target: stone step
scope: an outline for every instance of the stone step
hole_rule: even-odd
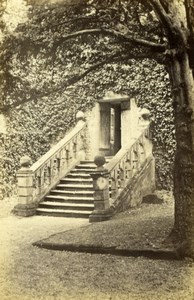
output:
[[[37,208],[36,213],[38,215],[48,216],[59,217],[63,217],[80,218],[89,218],[89,215],[92,214],[88,211],[81,211],[69,210],[55,209]]]
[[[93,197],[88,197],[90,196],[86,197],[77,197],[73,196],[73,197],[70,196],[66,197],[68,196],[56,195],[47,195],[44,200],[45,201],[59,202],[70,203],[79,203],[77,204],[82,203],[91,203],[91,205],[94,201]]]
[[[45,201],[41,203],[40,202],[39,208],[54,209],[73,210],[71,209],[78,211],[76,210],[80,211],[80,210],[92,212],[94,208],[94,206],[93,204],[73,203],[65,203],[49,201]]]
[[[88,169],[96,169],[96,165],[94,163],[92,164],[79,164],[75,166],[75,169],[83,169],[81,168]]]
[[[96,168],[96,166],[93,161],[81,161],[78,165],[73,168],[67,175],[67,176],[60,180],[60,183],[54,188],[50,192],[50,194],[45,197],[43,202],[40,203],[37,211],[37,215],[53,216],[60,217],[85,218],[89,218],[89,216],[92,212],[94,208],[93,187],[93,181],[90,174],[94,172]],[[108,158],[105,160],[108,162]]]
[[[84,160],[79,162],[81,163],[79,164],[91,164],[95,165],[94,161],[92,160]]]
[[[94,171],[96,170],[94,169],[86,168],[82,167],[81,169],[81,167],[77,169],[75,168],[70,171],[70,174],[79,172],[80,173],[85,173],[89,174],[93,172]]]
[[[93,190],[93,186],[91,182],[91,184],[81,184],[76,182],[72,184],[59,184],[55,187],[58,189],[67,190],[69,191],[70,190]]]
[[[90,173],[80,172],[75,172],[77,171],[73,172],[72,171],[72,170],[70,171],[73,173],[70,173],[64,178],[81,178],[90,179],[91,178]]]
[[[82,191],[77,190],[79,191],[73,190],[66,190],[54,189],[53,191],[52,189],[50,193],[53,194],[67,195],[76,196],[76,197],[81,195],[87,197],[87,196],[89,197],[93,197],[93,190],[89,191],[81,190]]]
[[[84,183],[88,184],[86,183],[92,183],[93,181],[91,177],[89,178],[74,178],[74,177],[72,178],[66,177],[62,179],[61,178],[60,183],[65,183],[63,184],[68,183],[79,183],[79,184],[81,183],[86,184]]]

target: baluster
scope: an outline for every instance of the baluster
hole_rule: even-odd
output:
[[[85,151],[86,149],[85,133],[85,129],[83,133],[82,131],[80,134],[80,150],[81,150]]]
[[[65,147],[66,153],[66,159],[67,167],[69,164],[70,159],[70,155],[69,151],[70,153],[69,149],[69,145],[67,145],[66,149]]]
[[[122,160],[119,165],[120,175],[120,187],[122,190],[125,186],[125,178],[124,165],[124,161]]]
[[[48,165],[44,166],[44,182],[43,187],[44,185],[44,191],[48,185],[48,170],[47,166]]]
[[[112,202],[114,202],[116,200],[118,192],[118,188],[117,173],[117,169],[115,169],[111,172],[110,176],[111,180],[111,194]]]
[[[135,172],[136,174],[137,168],[137,161],[138,163],[137,152],[136,150],[133,146],[131,152],[132,162],[131,160],[132,164],[132,177]]]
[[[71,140],[68,146],[69,148],[69,162],[72,162],[73,156],[73,152],[74,154],[73,149],[73,141]]]
[[[73,155],[75,159],[77,156],[77,137],[75,137],[75,139],[73,141]]]
[[[120,182],[120,170],[118,166],[116,169],[116,173],[115,176],[116,174],[115,180],[117,180],[117,187],[118,191],[119,191],[121,183]]]
[[[45,188],[50,185],[50,175],[49,170],[50,172],[49,167],[49,166],[50,165],[46,164],[45,169]]]
[[[40,194],[42,194],[44,187],[44,168],[43,166],[40,170]]]
[[[55,179],[57,171],[56,164],[56,158],[54,155],[53,159],[52,170],[53,179]]]
[[[64,146],[61,150],[61,172],[63,172],[65,168],[65,150]]]
[[[60,156],[58,156],[56,161],[57,165],[57,174],[60,174],[61,165],[61,161]]]
[[[127,154],[126,154],[123,160],[123,164],[124,176],[124,187],[126,187],[128,177],[127,179],[127,176],[128,167],[127,162]]]
[[[117,174],[117,176],[118,180],[117,178],[118,182],[118,193],[120,193],[123,188],[123,169],[121,163],[118,165]]]
[[[51,183],[53,183],[54,179],[54,158],[52,157],[50,161],[50,171]]]
[[[126,187],[127,177],[127,168],[128,170],[127,161],[127,154],[126,152],[123,162],[124,176],[124,183]]]
[[[126,161],[126,178],[129,179],[133,176],[132,175],[131,160],[129,159],[128,159]]]
[[[63,152],[62,148],[59,152],[58,157],[58,164],[59,174],[60,176],[63,172]]]
[[[132,177],[132,170],[131,155],[131,150],[129,150],[127,154],[127,163],[128,169],[127,167],[128,172],[127,170],[127,175],[128,179]]]
[[[51,161],[50,159],[47,163],[47,174],[49,185],[50,186],[52,181],[51,174]]]
[[[52,181],[51,175],[51,171],[50,162],[49,160],[49,165],[47,165],[47,173],[49,185],[51,185],[51,179]]]

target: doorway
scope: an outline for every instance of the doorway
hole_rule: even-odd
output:
[[[114,156],[121,148],[121,104],[117,103],[118,104],[106,103],[100,103],[100,146],[99,150],[101,155],[108,156]]]

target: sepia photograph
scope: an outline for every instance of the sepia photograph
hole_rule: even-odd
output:
[[[0,246],[0,300],[194,300],[194,0],[0,0]]]

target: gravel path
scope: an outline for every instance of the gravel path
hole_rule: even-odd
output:
[[[188,260],[184,261],[176,261],[154,260],[141,257],[136,258],[132,257],[123,257],[108,255],[102,255],[54,251],[36,248],[32,246],[33,242],[46,238],[53,234],[65,231],[82,226],[88,225],[88,220],[83,220],[47,217],[36,216],[29,218],[17,218],[6,213],[6,208],[1,210],[0,226],[1,226],[0,242],[1,246],[0,259],[1,268],[0,275],[0,299],[27,300],[37,299],[44,300],[57,299],[55,300],[83,299],[102,300],[106,299],[147,300],[164,300],[194,299],[194,264]],[[172,211],[172,204],[166,205],[168,212]],[[3,206],[11,207],[10,202],[5,201]],[[137,210],[137,219],[140,210]],[[128,214],[123,213],[122,218]],[[119,217],[114,220],[118,222]]]

